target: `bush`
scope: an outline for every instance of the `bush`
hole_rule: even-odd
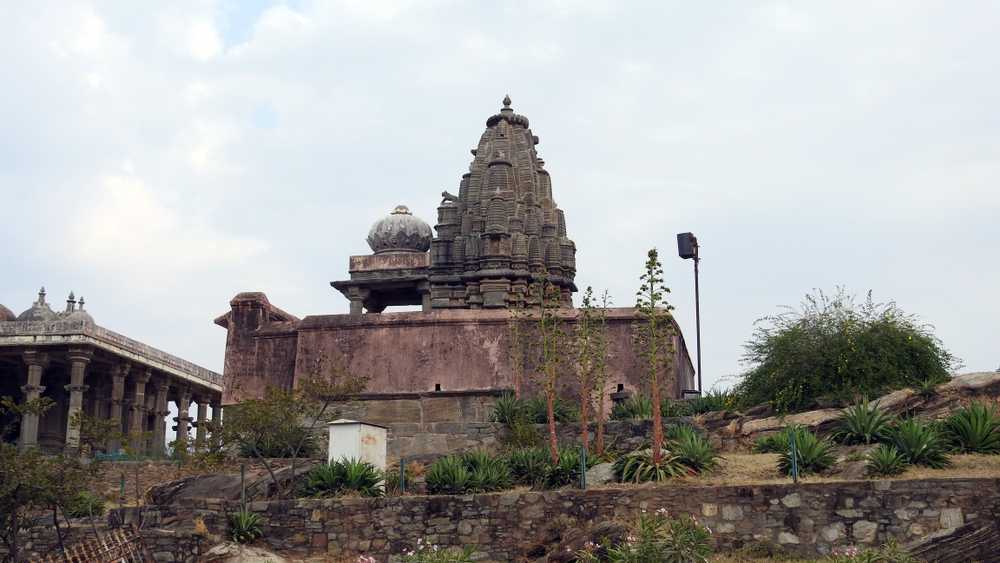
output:
[[[807,295],[800,309],[761,319],[745,348],[744,359],[753,367],[742,375],[737,390],[744,406],[769,402],[779,413],[812,408],[820,398],[843,401],[859,393],[876,396],[890,390],[909,386],[924,380],[943,380],[957,362],[927,327],[892,303],[874,303],[869,295],[863,304],[858,305],[852,297],[839,288],[835,295]]]
[[[535,396],[524,402],[527,415],[528,421],[538,424],[544,424],[548,422],[547,413],[547,405],[545,396]],[[577,422],[579,418],[579,412],[573,404],[557,396],[554,402],[554,418],[557,423]]]
[[[231,539],[236,543],[249,543],[262,535],[260,514],[244,510],[240,510],[230,515],[229,520],[229,534]]]
[[[801,425],[790,425],[777,432],[767,436],[763,436],[757,439],[752,449],[753,453],[784,453],[789,450],[791,434],[795,432],[797,443],[801,442],[801,435],[809,431]]]
[[[378,497],[384,495],[384,489],[382,485],[384,478],[382,472],[369,463],[353,458],[349,459],[345,458],[315,467],[305,474],[305,480],[299,490],[304,496],[315,497],[330,497],[344,495],[352,492],[368,497]]]
[[[877,448],[870,452],[866,457],[866,471],[869,476],[890,476],[902,474],[906,469],[908,465],[907,459],[892,445],[884,444],[880,444]]]
[[[885,438],[894,421],[894,417],[890,414],[878,409],[877,402],[869,402],[865,397],[861,403],[845,409],[838,422],[840,427],[834,435],[835,439],[845,444],[869,444],[880,441]]]
[[[912,418],[899,422],[889,433],[889,440],[906,460],[909,464],[927,466],[933,468],[943,468],[950,465],[950,461],[947,457],[947,444],[938,431],[934,426]]]
[[[667,450],[663,450],[661,458],[659,463],[654,463],[651,450],[643,450],[628,454],[619,458],[613,465],[613,472],[618,482],[627,482],[638,483],[650,481],[664,481],[671,478],[692,474],[692,470],[681,462],[679,458]]]
[[[71,518],[79,518],[95,516],[102,516],[105,511],[105,502],[103,498],[88,491],[82,491],[75,496],[66,508],[66,515]]]
[[[578,562],[592,562],[605,561],[627,563],[698,563],[707,562],[712,552],[711,532],[690,516],[684,515],[677,518],[669,518],[665,510],[661,509],[652,514],[641,513],[636,523],[632,528],[626,541],[615,545],[598,546],[594,544],[589,544],[575,554]]]
[[[661,416],[669,418],[689,416],[693,414],[691,402],[687,400],[675,400],[667,398],[661,402]]]
[[[668,431],[668,449],[677,456],[678,461],[698,473],[716,468],[719,456],[710,442],[690,426],[675,426]]]
[[[254,442],[239,443],[239,456],[247,458],[289,458],[295,456],[295,444],[302,443],[298,456],[305,458],[311,457],[319,452],[318,442],[315,435],[309,432],[307,428],[301,426],[289,428],[282,432],[269,434]]]
[[[652,401],[648,398],[644,396],[632,396],[614,405],[611,414],[611,420],[646,420],[652,418]]]
[[[429,494],[463,494],[467,489],[469,478],[469,473],[461,457],[456,455],[451,455],[440,458],[432,463],[427,473],[426,480],[426,487]]]
[[[558,464],[554,465],[549,464],[544,483],[546,488],[556,488],[568,485],[576,485],[580,480],[581,461],[579,448],[559,448],[559,460]],[[594,464],[589,457],[584,460],[588,468]]]
[[[739,397],[734,390],[712,390],[701,396],[695,397],[686,401],[690,409],[693,414],[701,414],[711,412],[730,410],[734,410],[737,406]]]
[[[473,548],[467,547],[462,549],[454,548],[439,549],[438,545],[433,545],[418,538],[417,545],[414,549],[403,554],[401,561],[404,563],[472,563]],[[374,563],[374,557],[370,561]]]
[[[945,420],[943,426],[946,439],[952,448],[956,451],[964,453],[972,453],[995,454],[1000,453],[1000,418],[997,414],[995,407],[977,402],[956,411]]]
[[[514,482],[521,485],[537,486],[543,483],[548,472],[550,463],[549,453],[545,449],[535,447],[533,448],[521,448],[513,450],[508,454],[507,461]]]
[[[796,453],[799,475],[824,471],[833,465],[835,461],[833,453],[833,444],[826,440],[818,438],[814,433],[808,431],[795,429],[796,443]],[[778,462],[778,469],[782,474],[791,475],[792,463],[791,449],[787,449],[781,452]]]
[[[833,554],[828,560],[832,563],[918,563],[920,560],[908,554],[905,550],[898,546],[894,539],[877,548],[860,549],[853,546],[845,548],[835,548]]]
[[[524,402],[510,393],[504,393],[499,397],[494,405],[493,411],[490,417],[490,421],[501,423],[510,426],[527,420],[527,411]]]

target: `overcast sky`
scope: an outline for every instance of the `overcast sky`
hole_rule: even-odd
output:
[[[369,253],[364,238],[371,223],[401,203],[432,224],[441,190],[455,192],[486,122],[509,92],[515,110],[529,117],[578,252],[578,285],[610,290],[618,306],[632,305],[647,248],[660,246],[680,323],[694,352],[693,265],[676,257],[674,234],[693,230],[702,244],[702,312],[706,387],[741,368],[739,360],[755,319],[818,288],[845,287],[898,303],[927,322],[970,370],[993,370],[999,366],[1000,247],[1000,4],[993,2],[608,2],[537,1],[148,2],[114,2],[9,2],[0,19],[0,196],[0,302],[18,313],[28,307],[42,283],[58,307],[70,290],[83,295],[97,323],[220,372],[226,332],[212,323],[238,291],[265,291],[272,303],[296,315],[347,313],[347,302],[328,282],[347,277],[348,255]]]

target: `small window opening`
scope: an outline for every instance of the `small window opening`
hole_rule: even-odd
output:
[[[439,384],[435,384],[435,391],[441,391],[441,385],[438,383]]]
[[[622,392],[624,391],[624,385],[620,383],[617,386],[617,392],[621,393]]]

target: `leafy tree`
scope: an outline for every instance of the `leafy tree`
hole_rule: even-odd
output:
[[[576,371],[580,396],[580,415],[581,443],[584,448],[589,450],[589,408],[594,400],[596,356],[595,343],[597,327],[597,321],[593,304],[593,289],[589,285],[584,293],[574,332],[574,339],[576,362]]]
[[[853,297],[839,287],[832,296],[819,291],[805,297],[799,309],[786,308],[785,312],[758,320],[755,331],[745,346],[744,360],[752,367],[741,376],[737,389],[745,406],[769,403],[779,412],[803,410],[815,406],[818,400],[829,399],[846,402],[859,395],[877,396],[892,389],[945,380],[958,363],[931,332],[931,328],[904,312],[894,303],[873,302],[870,291],[864,303],[857,303]]]
[[[670,290],[664,285],[662,265],[658,257],[658,251],[654,248],[648,251],[637,297],[636,308],[641,319],[636,325],[634,334],[636,347],[645,364],[647,382],[650,388],[652,405],[661,405],[662,385],[672,383],[674,377],[675,333],[673,318],[670,312],[673,308],[666,300],[666,295]],[[664,438],[663,433],[660,408],[652,408],[653,430],[651,461],[655,465],[660,463]]]
[[[363,391],[367,383],[367,378],[350,374],[336,362],[328,364],[322,356],[317,361],[311,373],[299,381],[295,389],[268,388],[262,398],[247,400],[226,409],[226,416],[221,427],[221,440],[224,446],[232,446],[261,462],[270,476],[280,497],[295,490],[294,478],[285,486],[280,483],[275,474],[276,466],[269,456],[277,451],[285,454],[292,459],[290,475],[294,476],[298,458],[303,456],[314,439],[316,429],[334,415],[333,404]]]

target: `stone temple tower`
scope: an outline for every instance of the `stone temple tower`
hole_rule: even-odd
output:
[[[429,277],[432,308],[501,308],[520,307],[531,301],[530,284],[545,278],[560,288],[562,305],[572,306],[575,271],[575,244],[567,236],[565,216],[553,198],[551,179],[535,149],[539,139],[530,131],[528,118],[512,111],[510,97],[505,97],[501,111],[487,120],[486,129],[472,153],[473,159],[468,172],[462,176],[458,197],[444,191],[431,248]]]

